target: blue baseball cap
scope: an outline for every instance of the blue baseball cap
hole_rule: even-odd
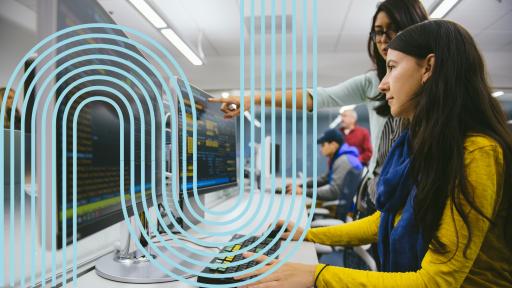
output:
[[[344,140],[343,136],[339,130],[337,129],[330,129],[326,131],[325,131],[323,135],[317,140],[317,144],[321,144],[327,142],[337,142],[340,146],[344,144]]]

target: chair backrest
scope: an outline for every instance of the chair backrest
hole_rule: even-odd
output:
[[[345,221],[345,217],[352,207],[353,199],[357,191],[358,186],[361,180],[362,171],[354,168],[351,168],[345,175],[343,181],[342,190],[339,196],[338,200],[338,205],[336,209],[336,218]],[[350,203],[349,205],[346,203]]]

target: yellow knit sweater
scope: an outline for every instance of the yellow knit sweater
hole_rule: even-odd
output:
[[[501,148],[495,141],[488,137],[480,135],[471,135],[465,142],[465,163],[468,180],[474,194],[475,201],[486,215],[491,215],[495,224],[490,224],[473,210],[469,215],[469,221],[472,228],[472,240],[465,258],[463,252],[469,235],[459,214],[452,207],[451,202],[446,205],[440,224],[438,235],[452,253],[441,255],[428,250],[417,272],[393,273],[365,271],[329,266],[318,276],[317,287],[480,287],[512,287],[512,252],[507,247],[503,230],[506,213],[504,203],[512,200],[502,192],[503,178],[503,157]],[[307,234],[306,240],[329,245],[356,246],[376,242],[381,213],[377,212],[362,220],[336,226],[310,229]],[[319,264],[316,269],[315,278],[324,265]],[[401,215],[396,215],[395,223],[399,221]],[[466,208],[471,209],[465,202]]]

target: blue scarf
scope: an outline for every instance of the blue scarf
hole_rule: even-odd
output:
[[[416,271],[420,269],[421,262],[426,253],[428,246],[424,241],[419,227],[414,218],[414,210],[413,203],[416,190],[412,180],[409,175],[410,158],[409,151],[409,133],[406,129],[399,137],[393,145],[385,161],[377,186],[377,190],[376,207],[381,213],[378,237],[378,248],[381,264],[381,271],[388,272],[407,272]],[[398,223],[394,226],[395,215],[403,208],[401,217]]]

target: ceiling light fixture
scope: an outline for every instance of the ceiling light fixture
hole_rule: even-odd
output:
[[[345,105],[347,106],[342,106],[339,110],[339,112],[340,114],[347,110],[354,110],[356,106],[357,105]]]
[[[244,115],[248,121],[254,124],[257,128],[261,128],[261,123],[256,119],[251,117],[251,113],[249,111],[245,111],[244,114]]]
[[[161,29],[160,31],[178,50],[194,65],[199,66],[203,64],[202,60],[188,47],[185,43],[173,30],[169,28],[164,28],[166,29]]]
[[[497,92],[493,92],[492,95],[494,97],[499,97],[505,94],[504,93],[503,91],[495,91]]]
[[[339,115],[329,124],[329,128],[332,129],[336,128],[342,121],[341,115]]]
[[[167,25],[165,21],[143,0],[129,0],[130,3],[149,21],[155,28],[160,29],[167,27]]]
[[[185,43],[172,29],[168,28],[167,24],[151,6],[144,0],[127,0],[155,27],[155,28],[159,29],[162,34],[194,65],[198,66],[203,64],[203,62]]]
[[[431,14],[430,17],[433,19],[437,19],[442,18],[460,1],[458,0],[443,0],[434,10]]]

